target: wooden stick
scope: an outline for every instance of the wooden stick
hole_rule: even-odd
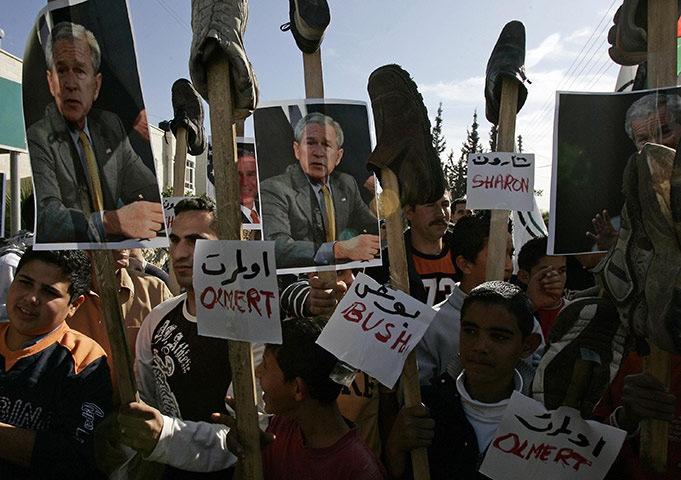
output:
[[[306,98],[324,98],[323,77],[321,59],[321,47],[317,51],[311,54],[303,53],[303,61]],[[335,295],[337,291],[337,276],[336,271],[322,271],[317,273],[321,280],[330,285]]]
[[[317,51],[311,54],[303,53],[305,88],[306,98],[323,98],[324,96],[323,76],[321,58],[321,47]]]
[[[676,85],[677,51],[677,25],[678,13],[676,0],[648,0],[648,88],[657,88]],[[666,421],[649,419],[641,421],[640,442],[640,465],[643,470],[662,473],[667,471],[668,424]],[[664,384],[669,387],[671,366],[669,353],[662,350],[648,339],[652,352],[643,359],[643,372],[651,375]]]
[[[119,296],[119,283],[114,272],[112,252],[105,250],[91,250],[96,275],[97,289],[102,301],[102,308],[104,321],[111,349],[112,360],[117,381],[121,403],[123,405],[139,400],[132,363],[132,356],[128,347],[126,333],[125,323],[121,308]]]
[[[492,210],[487,255],[486,280],[503,280],[506,261],[506,249],[508,229],[508,210]],[[514,152],[515,130],[518,95],[518,83],[504,76],[503,80],[499,119],[498,142],[498,151],[503,152]]]
[[[399,182],[393,171],[389,168],[382,168],[381,173],[382,199],[381,204],[384,208],[387,234],[391,284],[394,288],[410,294],[408,275],[407,254],[404,242],[403,225],[399,199]],[[401,382],[404,395],[405,407],[411,407],[421,404],[421,397],[416,356],[413,349],[406,359],[401,378]],[[411,451],[413,474],[415,480],[430,480],[430,473],[427,452],[427,448],[419,448]]]
[[[173,195],[181,197],[184,196],[185,186],[185,176],[187,153],[187,133],[185,127],[177,127],[176,142],[173,183]]]
[[[232,112],[233,105],[230,88],[229,62],[223,54],[215,54],[208,67],[207,74],[212,135],[215,182],[221,187],[216,189],[218,220],[219,239],[241,240],[241,224],[235,129]],[[240,441],[246,452],[244,460],[238,463],[235,478],[258,480],[263,478],[262,459],[261,454],[252,349],[250,343],[230,340],[229,345],[230,362],[237,415],[237,430]]]

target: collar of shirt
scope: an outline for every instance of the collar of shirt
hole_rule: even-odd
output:
[[[38,343],[43,339],[57,330],[63,325],[62,321],[56,328],[49,332],[31,340],[25,343],[21,346],[21,349],[25,349],[37,344]]]
[[[249,222],[252,222],[251,212],[255,211],[258,216],[260,216],[255,208],[251,209],[243,205],[240,205],[241,211],[249,220]]]
[[[309,176],[305,175],[308,181],[312,187],[318,199],[320,198],[321,190],[323,185],[317,183],[312,181]],[[330,184],[331,183],[327,181],[324,185],[326,185],[330,195],[333,196],[332,191]]]

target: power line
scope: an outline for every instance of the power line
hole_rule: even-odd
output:
[[[191,29],[187,26],[185,21],[169,6],[161,0],[156,0],[159,5],[187,32],[191,35],[192,33]]]
[[[618,0],[613,0],[596,27],[595,27],[590,36],[561,79],[557,82],[556,86],[553,90],[555,91],[560,89],[562,84],[566,83],[571,80],[573,84],[575,78],[579,75],[575,72],[584,62],[585,57],[591,53],[589,59],[579,72],[581,73],[599,50],[601,45],[606,41],[604,39],[596,50],[592,53],[593,48],[597,45],[597,39],[601,37],[605,30],[610,25],[606,22],[601,28],[601,26],[605,20],[611,18],[610,12]],[[552,102],[554,95],[549,95],[540,109],[540,115],[533,120],[528,127],[528,135],[531,135],[544,118],[546,117],[545,112],[551,110]]]

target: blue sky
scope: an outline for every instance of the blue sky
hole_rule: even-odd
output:
[[[322,45],[322,59],[326,97],[369,101],[365,86],[370,73],[379,66],[395,62],[410,72],[422,92],[432,122],[439,102],[443,103],[444,130],[448,150],[453,149],[457,158],[476,109],[483,143],[487,147],[489,125],[484,118],[484,79],[487,60],[502,28],[509,20],[520,20],[525,24],[527,35],[526,72],[531,81],[527,102],[517,119],[516,133],[524,136],[524,151],[536,154],[536,188],[545,191],[538,201],[541,209],[548,210],[551,169],[554,95],[556,90],[593,91],[613,91],[619,67],[608,58],[606,35],[619,0],[574,0],[568,3],[543,0],[482,0],[475,2],[456,0],[329,0],[332,20]],[[150,124],[172,118],[170,87],[177,78],[189,77],[187,64],[191,39],[190,0],[129,0],[144,93]],[[245,46],[259,81],[261,100],[280,100],[304,97],[302,56],[289,32],[281,32],[278,27],[288,20],[288,2],[284,0],[255,0],[250,2],[249,22],[245,37]],[[1,48],[21,58],[29,31],[44,1],[24,0],[4,3],[0,26],[5,32]],[[247,134],[253,131],[247,122]]]

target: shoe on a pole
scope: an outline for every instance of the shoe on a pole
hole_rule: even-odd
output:
[[[227,56],[230,66],[230,77],[233,100],[233,110],[234,120],[244,119],[250,115],[257,106],[259,92],[257,80],[251,64],[247,57],[243,44],[243,37],[246,27],[248,15],[248,0],[192,0],[192,27],[193,35],[190,55],[189,68],[192,81],[199,94],[210,104],[210,100],[207,85],[207,65],[213,55],[220,50]]]
[[[675,161],[675,151],[662,145],[646,144],[642,151],[631,156],[623,173],[623,190],[625,202],[621,215],[621,225],[618,240],[609,253],[593,270],[606,292],[617,308],[623,323],[633,336],[651,339],[658,347],[675,354],[681,354],[681,254],[679,225],[674,219],[679,206],[670,200],[670,192],[677,179],[672,179]]]
[[[631,341],[626,328],[620,321],[617,309],[609,299],[602,297],[587,297],[571,301],[560,312],[548,336],[548,346],[537,369],[532,386],[533,397],[544,404],[547,409],[552,410],[566,403],[567,396],[578,400],[579,405],[570,405],[580,410],[582,417],[588,420],[617,372],[630,347]],[[576,366],[580,359],[586,361],[587,371],[581,371]],[[580,391],[569,391],[575,387]]]
[[[177,135],[177,129],[181,127],[185,128],[187,135],[187,146],[190,154],[196,156],[201,154],[205,150],[206,144],[206,138],[203,124],[204,120],[204,111],[201,98],[189,80],[185,79],[179,79],[173,83],[171,90],[171,95],[174,114],[174,118],[169,125],[174,135]]]
[[[610,28],[607,39],[610,44],[609,54],[612,60],[621,65],[630,66],[639,64],[646,60],[647,56],[647,0],[625,0],[615,13],[613,20],[614,25]]]
[[[388,167],[395,173],[400,185],[401,204],[426,204],[438,201],[444,193],[445,181],[438,155],[433,145],[430,123],[425,105],[416,85],[407,72],[397,65],[390,64],[378,68],[370,76],[368,82],[368,92],[371,100],[376,132],[377,144],[367,162],[367,167],[380,175],[381,168]]]
[[[287,31],[290,29],[297,45],[302,52],[310,54],[318,50],[321,44],[326,29],[330,22],[330,11],[326,0],[289,0],[289,13],[290,21],[284,24],[279,28],[283,31]]]
[[[647,59],[648,1],[644,0],[625,0],[616,12],[613,19],[614,25],[610,28],[607,39],[610,44],[609,55],[614,62],[624,66],[631,66],[640,64]],[[677,19],[679,9],[681,9],[681,0],[677,4]]]
[[[494,125],[499,124],[499,112],[501,101],[503,78],[510,78],[518,83],[518,96],[517,113],[522,109],[527,97],[527,89],[524,84],[527,79],[524,72],[526,46],[524,25],[518,21],[511,21],[504,26],[490,57],[486,69],[486,80],[485,89],[486,107],[485,111],[487,120]]]

